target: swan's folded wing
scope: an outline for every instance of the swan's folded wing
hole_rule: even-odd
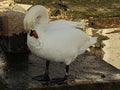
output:
[[[59,29],[66,28],[84,28],[85,27],[85,23],[83,22],[77,22],[64,20],[58,20],[50,22],[46,28],[46,30],[50,30],[49,31],[53,30],[57,30],[59,27]]]

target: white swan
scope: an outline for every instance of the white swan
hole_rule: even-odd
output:
[[[48,71],[49,61],[64,62],[66,65],[65,70],[66,68],[66,73],[64,79],[64,80],[67,79],[69,71],[69,64],[74,61],[76,57],[80,54],[84,53],[84,52],[87,48],[95,43],[97,38],[96,37],[90,38],[89,38],[87,34],[80,30],[75,27],[80,27],[85,25],[85,24],[81,22],[77,22],[62,20],[58,20],[48,23],[48,13],[45,7],[40,5],[36,5],[29,9],[29,10],[26,14],[24,20],[24,27],[26,31],[27,33],[28,31],[27,40],[27,44],[32,53],[47,60],[46,64],[46,68],[45,75],[44,74],[43,78],[39,78],[40,81],[45,80],[50,80],[48,75]]]

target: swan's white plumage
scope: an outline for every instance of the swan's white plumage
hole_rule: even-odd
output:
[[[48,60],[60,62],[63,62],[67,64],[68,65],[73,61],[74,61],[76,57],[80,54],[84,53],[84,52],[87,48],[95,43],[97,38],[95,37],[89,38],[87,34],[80,30],[75,27],[84,27],[85,25],[85,24],[81,22],[77,22],[62,20],[58,20],[51,22],[48,25],[48,14],[46,8],[40,5],[36,5],[29,10],[25,16],[24,22],[24,26],[26,31],[29,32],[27,38],[27,42],[28,46],[31,51],[31,52],[40,57],[44,58]],[[39,37],[38,39],[35,38],[30,36],[29,34],[31,29],[36,30],[37,33]]]

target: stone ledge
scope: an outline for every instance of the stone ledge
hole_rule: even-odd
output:
[[[45,60],[43,60],[29,53],[30,54],[4,54],[1,50],[0,57],[0,77],[2,78],[2,82],[0,79],[0,83],[1,82],[5,83],[5,87],[6,87],[10,90],[52,90],[67,90],[65,89],[72,90],[78,90],[82,89],[89,90],[107,90],[105,89],[112,90],[119,90],[120,88],[120,70],[119,70],[107,63],[105,61],[98,58],[89,52],[86,52],[82,55],[77,58],[70,66],[70,73],[72,77],[72,80],[68,79],[67,84],[63,84],[49,83],[47,84],[33,80],[32,81],[32,77],[37,76],[35,75],[40,75],[44,73],[45,64]],[[62,64],[54,62],[51,62],[50,67],[50,78],[63,77],[65,72],[64,71],[65,64]]]

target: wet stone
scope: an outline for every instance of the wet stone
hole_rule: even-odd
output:
[[[36,81],[32,79],[34,76],[41,75],[44,73],[45,65],[45,60],[42,59],[37,57],[30,53],[4,53],[1,48],[0,51],[0,90],[2,87],[2,90],[49,90],[73,90],[78,90],[82,89],[87,90],[119,90],[120,88],[120,70],[119,70],[107,63],[105,61],[98,58],[94,55],[89,52],[86,51],[83,55],[79,56],[78,57],[70,66],[70,79],[67,80],[66,83],[61,84],[53,83],[47,82],[49,83],[44,82]],[[60,78],[64,76],[65,72],[64,68],[66,64],[62,63],[52,62],[51,61],[49,70],[50,72],[50,79],[59,77]]]
[[[1,35],[0,38],[0,45],[4,52],[15,53],[25,53],[29,51],[27,47],[27,42],[26,44],[27,40],[27,34],[23,32],[18,34],[13,33],[15,34],[12,34],[12,36],[5,36]]]

